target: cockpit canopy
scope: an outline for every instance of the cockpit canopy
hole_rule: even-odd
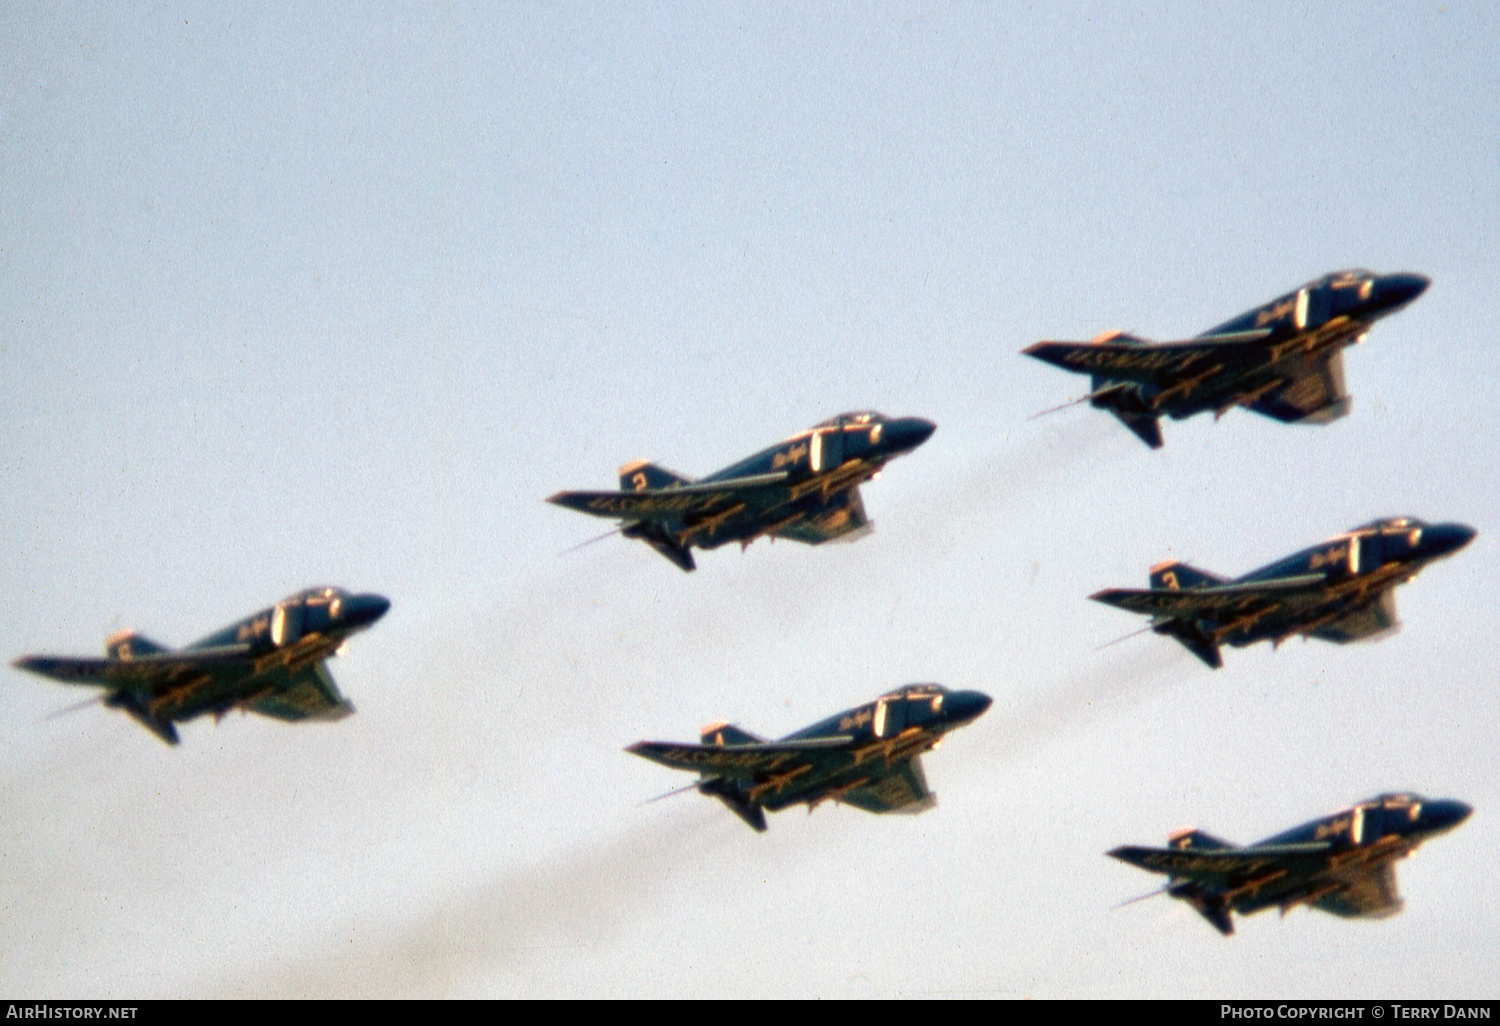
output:
[[[1419,543],[1426,524],[1417,518],[1402,516],[1375,521],[1363,528],[1370,534],[1377,534],[1384,537],[1405,537],[1409,545],[1414,549]]]
[[[881,696],[882,700],[900,697],[931,697],[946,694],[947,689],[941,685],[934,683],[919,683],[907,685]]]
[[[1377,519],[1354,528],[1352,533],[1376,533],[1393,536],[1407,534],[1414,531],[1419,532],[1427,525],[1422,521],[1413,517],[1401,516],[1397,517]]]
[[[1355,809],[1356,832],[1355,841],[1372,840],[1391,832],[1400,832],[1404,825],[1417,823],[1421,818],[1422,800],[1419,796],[1408,793],[1385,793],[1361,804]]]
[[[327,621],[340,619],[343,612],[343,605],[349,594],[345,590],[335,587],[315,587],[303,591],[277,604],[273,609],[270,627],[270,639],[278,648],[295,643],[310,631],[326,628]]]
[[[824,428],[843,426],[861,426],[881,422],[888,419],[879,413],[874,411],[855,411],[841,414],[814,425],[813,430]]]
[[[909,684],[886,694],[876,701],[873,725],[873,730],[876,737],[894,736],[909,726],[914,726],[928,721],[940,713],[947,690],[938,684]]]

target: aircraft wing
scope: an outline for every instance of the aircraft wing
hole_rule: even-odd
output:
[[[1350,399],[1345,389],[1342,351],[1335,350],[1332,354],[1293,377],[1287,384],[1249,404],[1251,410],[1287,423],[1326,423],[1344,416],[1349,411]]]
[[[1323,574],[1307,574],[1274,579],[1188,588],[1108,589],[1089,596],[1095,600],[1134,612],[1171,618],[1245,612],[1258,606],[1278,606],[1305,596],[1317,596],[1327,579]]]
[[[770,531],[774,536],[786,538],[813,545],[844,538],[853,540],[852,536],[870,526],[858,488],[852,487],[832,495],[825,504],[790,524]]]
[[[898,812],[912,815],[933,807],[937,801],[928,788],[919,758],[914,756],[893,767],[887,775],[866,785],[840,794],[836,801],[876,813]]]
[[[299,669],[289,675],[285,684],[268,693],[252,698],[247,704],[247,708],[260,714],[288,721],[294,721],[311,718],[334,720],[341,719],[354,711],[352,706],[339,691],[323,661]]]
[[[1325,861],[1329,844],[1315,843],[1221,850],[1161,849],[1131,846],[1120,847],[1108,852],[1111,856],[1150,871],[1166,874],[1172,877],[1225,887],[1231,887],[1244,880],[1296,870],[1304,871],[1318,867]]]
[[[1375,600],[1317,628],[1308,632],[1311,636],[1341,644],[1366,639],[1374,638],[1399,629],[1400,622],[1396,611],[1394,589],[1389,588],[1379,594]]]
[[[150,690],[250,665],[248,645],[231,645],[214,648],[192,649],[142,655],[127,659],[30,656],[16,660],[12,665],[61,682],[140,690]]]
[[[643,741],[629,746],[626,751],[673,768],[698,771],[706,776],[749,782],[793,773],[799,776],[828,761],[830,754],[847,749],[852,739],[846,735],[787,741],[725,746]]]
[[[548,502],[597,516],[628,521],[683,522],[691,523],[697,520],[720,515],[736,506],[785,483],[787,475],[784,471],[711,482],[701,482],[664,488],[625,492],[560,492],[548,498]]]
[[[1320,909],[1345,918],[1383,918],[1398,913],[1404,904],[1398,893],[1393,861],[1385,861],[1348,876],[1345,886],[1316,900],[1311,904]]]
[[[1121,342],[1071,342],[1043,341],[1026,348],[1022,352],[1066,370],[1156,386],[1164,390],[1184,382],[1228,370],[1239,372],[1260,363],[1269,363],[1269,355],[1262,341],[1271,333],[1265,329],[1165,343]]]

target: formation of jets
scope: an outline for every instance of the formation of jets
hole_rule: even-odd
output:
[[[1242,407],[1288,423],[1326,423],[1348,412],[1341,353],[1381,318],[1407,305],[1429,285],[1421,275],[1347,271],[1330,274],[1187,341],[1154,344],[1114,331],[1087,343],[1040,342],[1024,353],[1091,378],[1090,405],[1110,411],[1152,448],[1162,446],[1159,419]],[[921,446],[936,430],[931,421],[858,411],[829,419],[698,481],[641,460],[621,467],[619,491],[559,492],[547,501],[619,523],[618,534],[644,541],[684,571],[696,569],[691,550],[779,537],[810,544],[861,537],[871,526],[858,488],[892,460]],[[382,596],[314,587],[174,652],[129,630],[108,637],[105,658],[25,656],[12,665],[62,682],[100,686],[102,704],[125,711],[169,744],[178,744],[177,722],[238,709],[289,721],[340,719],[354,710],[332,681],[325,660],[390,608]],[[1226,579],[1177,561],[1152,567],[1147,590],[1101,590],[1092,599],[1151,617],[1150,630],[1177,639],[1213,669],[1222,666],[1220,648],[1300,635],[1342,643],[1374,637],[1397,627],[1393,588],[1473,540],[1473,528],[1395,517],[1366,524],[1238,578]],[[919,759],[949,732],[976,720],[992,702],[979,692],[914,683],[771,742],[724,722],[705,727],[697,744],[640,741],[626,751],[697,777],[684,788],[717,798],[758,832],[766,829],[765,811],[831,802],[877,813],[918,813],[936,805]],[[1226,936],[1234,931],[1230,914],[1306,905],[1344,917],[1383,917],[1400,910],[1392,864],[1430,837],[1455,827],[1471,813],[1462,802],[1391,793],[1241,849],[1194,829],[1172,835],[1168,848],[1119,847],[1109,855],[1169,878],[1160,892],[1188,902]]]

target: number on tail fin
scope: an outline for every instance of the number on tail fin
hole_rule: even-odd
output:
[[[140,656],[168,652],[168,648],[138,634],[134,631],[128,629],[112,633],[106,640],[106,653],[109,658],[126,660]]]
[[[621,467],[619,472],[620,488],[624,491],[636,492],[657,489],[661,489],[692,483],[690,478],[660,467],[646,461],[637,461]]]
[[[1224,583],[1226,579],[1180,562],[1169,561],[1155,565],[1150,571],[1150,584],[1151,588],[1176,590]]]

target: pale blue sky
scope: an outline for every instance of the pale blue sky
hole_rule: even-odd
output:
[[[0,700],[0,991],[38,996],[274,996],[1492,996],[1500,970],[1500,898],[1487,876],[1500,837],[1494,670],[1500,303],[1500,21],[1491,5],[725,5],[213,5],[11,4],[0,11],[0,629],[8,653],[91,653],[123,625],[178,645],[314,583],[387,594],[393,610],[331,667],[358,714],[337,724],[292,726],[252,717],[188,723],[178,749],[99,707],[47,719],[85,694],[7,670]],[[1353,412],[1328,428],[1292,428],[1241,412],[1165,425],[1166,448],[1153,453],[1107,416],[1082,408],[1026,419],[1079,394],[1083,381],[1017,355],[1030,342],[1123,328],[1164,340],[1201,331],[1325,272],[1348,266],[1429,274],[1433,287],[1345,356]],[[557,557],[605,527],[541,501],[560,488],[604,488],[635,457],[702,475],[842,409],[934,419],[934,438],[864,490],[876,533],[852,545],[759,544],[703,554],[693,575],[620,538]],[[1405,630],[1374,645],[1232,649],[1219,673],[1155,636],[1096,651],[1140,622],[1085,598],[1171,556],[1234,575],[1380,515],[1469,522],[1479,539],[1397,593]],[[687,780],[620,751],[639,738],[688,739],[714,718],[780,735],[908,681],[987,691],[995,706],[925,761],[939,808],[913,819],[829,807],[774,815],[764,836],[699,796],[637,804]],[[1156,881],[1101,854],[1190,824],[1245,842],[1392,788],[1467,800],[1476,815],[1398,869],[1407,911],[1375,924],[1305,912],[1244,918],[1230,941],[1166,898],[1110,910]]]

